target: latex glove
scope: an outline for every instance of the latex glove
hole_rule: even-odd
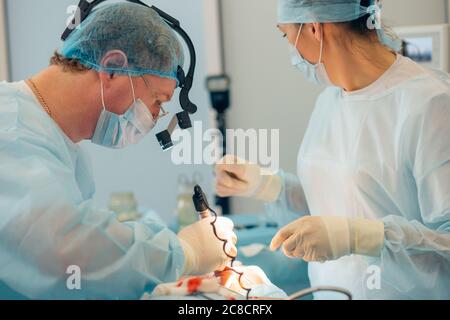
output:
[[[237,261],[233,267],[233,270],[244,273],[239,282],[239,274],[227,268],[223,271],[215,274],[220,280],[220,284],[224,287],[236,292],[244,296],[247,296],[247,291],[242,288],[242,286],[251,289],[250,294],[251,297],[277,297],[279,298],[286,297],[285,293],[274,285],[272,283],[268,278],[262,269],[257,266],[245,266],[239,265]]]
[[[267,284],[271,284],[270,280],[267,277],[263,270],[257,266],[247,266],[239,265],[239,262],[236,262],[233,267],[233,269],[229,268],[226,268],[222,271],[215,274],[220,280],[221,285],[234,291],[241,291],[236,289],[241,288],[239,282],[239,275],[235,271],[244,273],[241,280],[243,286],[250,288],[255,285]]]
[[[354,219],[332,216],[305,216],[283,227],[275,236],[272,240],[270,247],[271,250],[275,250],[281,246],[284,254],[289,257],[303,258],[306,261],[320,261],[335,260],[343,256],[351,254],[358,254],[370,256],[380,256],[384,241],[384,226],[383,222],[364,219]]]
[[[260,166],[251,163],[232,155],[227,155],[217,163],[215,168],[216,176],[216,191],[218,195],[222,197],[237,196],[254,198],[268,203],[273,202],[278,199],[282,187],[281,178],[264,170]]]
[[[185,266],[184,275],[203,275],[215,271],[222,271],[227,265],[231,259],[225,255],[223,247],[224,243],[218,240],[214,234],[211,223],[215,218],[207,218],[199,221],[183,229],[178,233],[178,237],[182,246],[185,256]],[[231,220],[223,217],[219,217],[215,224],[218,236],[223,239],[229,240],[224,250],[231,256],[236,256],[237,252],[235,245],[237,241],[237,237],[233,230],[234,226]]]

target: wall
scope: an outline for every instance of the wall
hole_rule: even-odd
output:
[[[298,149],[301,142],[312,110],[320,89],[308,84],[290,64],[287,43],[276,28],[276,0],[223,0],[225,32],[225,50],[227,69],[232,79],[233,106],[228,117],[230,128],[280,128],[280,163],[282,168],[290,172],[296,172],[296,161]],[[385,0],[384,15],[394,25],[413,25],[446,23],[446,8],[444,0]],[[262,210],[261,205],[253,201],[238,198],[233,200],[234,211],[246,213]]]
[[[122,151],[109,150],[95,146],[89,143],[84,143],[92,157],[95,178],[97,185],[97,198],[100,203],[106,204],[109,198],[110,193],[114,191],[134,191],[141,204],[157,210],[167,221],[173,219],[176,205],[176,194],[178,190],[177,177],[182,173],[193,175],[194,171],[198,171],[203,177],[203,184],[206,190],[212,188],[212,171],[210,167],[204,166],[174,166],[171,161],[170,153],[163,153],[160,149],[154,134],[150,134],[145,140],[138,145]],[[11,64],[12,80],[18,80],[25,79],[47,66],[49,58],[54,50],[60,46],[59,38],[65,28],[65,24],[68,17],[66,10],[69,5],[78,4],[77,0],[7,0],[7,8],[9,19]],[[203,48],[204,38],[202,19],[197,18],[203,14],[203,1],[195,0],[180,1],[176,0],[160,0],[150,2],[166,11],[181,21],[182,25],[188,32],[197,48],[198,60],[197,72],[191,96],[192,100],[198,104],[199,111],[192,120],[202,120],[207,129],[210,116],[207,111],[208,99],[204,86],[205,70],[203,63],[205,59],[205,53]],[[173,101],[166,108],[173,114],[181,110],[175,97]],[[167,126],[167,122],[158,125],[154,132],[158,132]]]
[[[395,26],[424,25],[446,23],[447,15],[446,8],[447,10],[446,0],[426,0],[428,1],[420,0],[384,0],[384,16],[386,20]]]

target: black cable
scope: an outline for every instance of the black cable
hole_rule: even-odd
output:
[[[217,221],[218,217],[217,213],[206,204],[206,206],[214,215],[214,219],[215,220],[210,223],[213,228],[213,230],[214,234],[219,241],[223,242],[223,250],[226,256],[231,259],[231,267],[229,267],[229,269],[239,275],[238,280],[239,284],[242,289],[246,291],[246,300],[249,300],[249,296],[251,291],[251,289],[246,287],[242,284],[242,278],[244,274],[243,272],[240,272],[234,269],[233,266],[237,256],[238,255],[234,256],[229,255],[226,251],[226,246],[228,242],[228,240],[220,238],[217,233],[217,230],[215,224]]]
[[[211,211],[214,215],[214,220],[209,224],[212,226],[214,235],[219,241],[223,242],[223,251],[227,257],[231,259],[231,267],[228,267],[231,271],[239,275],[238,280],[240,287],[247,292],[246,299],[248,300],[251,289],[245,287],[242,283],[243,272],[240,272],[234,269],[234,263],[237,256],[232,256],[226,252],[226,247],[229,240],[219,237],[215,223],[216,224],[218,217],[217,213],[209,206],[206,196],[199,185],[196,185],[194,188],[193,202],[196,210],[200,215],[202,219],[209,217]]]
[[[352,300],[353,298],[351,293],[347,290],[341,288],[329,286],[319,286],[317,287],[313,287],[302,290],[297,292],[293,294],[288,297],[288,300],[295,300],[310,294],[321,291],[334,292],[340,293],[346,296],[347,296],[348,300]]]

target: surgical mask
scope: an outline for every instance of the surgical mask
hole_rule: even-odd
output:
[[[129,77],[132,89],[133,99],[133,103],[124,115],[118,115],[106,110],[104,95],[103,81],[101,84],[101,96],[103,109],[98,120],[94,134],[91,140],[94,143],[106,147],[115,149],[124,148],[130,145],[138,143],[141,139],[153,129],[156,124],[156,121],[145,104],[141,99],[136,99],[135,95],[134,86],[130,75]]]
[[[304,59],[297,48],[298,41],[303,27],[303,23],[300,28],[296,38],[295,45],[290,44],[291,55],[291,59],[292,65],[299,69],[304,75],[307,80],[317,85],[322,85],[331,86],[333,85],[328,76],[325,66],[322,61],[323,45],[323,35],[322,37],[320,47],[320,55],[318,64],[314,65]]]

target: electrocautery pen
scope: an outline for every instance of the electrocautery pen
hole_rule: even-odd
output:
[[[206,196],[199,185],[196,185],[194,188],[193,202],[196,210],[200,216],[200,219],[203,219],[211,217],[211,213],[209,209],[209,205]]]

